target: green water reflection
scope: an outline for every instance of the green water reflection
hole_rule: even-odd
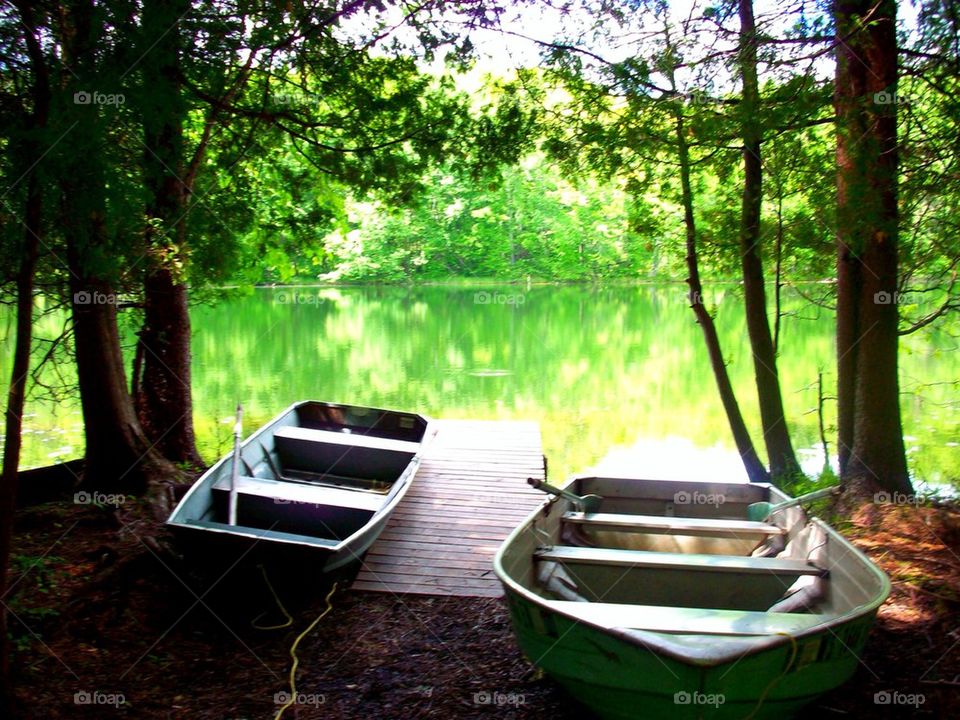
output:
[[[314,398],[409,409],[444,418],[527,419],[540,423],[552,478],[595,465],[611,452],[634,466],[637,474],[658,474],[676,458],[678,466],[707,477],[721,472],[720,458],[737,463],[698,327],[694,324],[682,285],[601,288],[563,287],[274,288],[194,309],[194,391],[197,431],[202,452],[210,462],[229,448],[230,418],[238,398],[245,406],[245,428],[251,429],[297,399]],[[960,476],[960,450],[957,446],[960,360],[955,330],[941,327],[904,338],[901,365],[905,433],[913,474],[931,483],[955,482]],[[834,362],[832,315],[791,297],[782,330],[780,373],[796,445],[809,472],[822,466],[815,409],[817,371],[823,368],[830,393]],[[23,467],[81,454],[82,436],[76,403],[30,402]],[[759,437],[748,342],[739,299],[731,285],[718,293],[718,327],[734,383],[755,439]],[[2,373],[9,377],[10,320],[4,317],[7,334]],[[832,452],[834,405],[828,401],[826,422]],[[44,331],[53,333],[63,320],[50,318]]]

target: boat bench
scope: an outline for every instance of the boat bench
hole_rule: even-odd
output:
[[[657,534],[714,537],[724,536],[743,537],[764,537],[784,534],[784,530],[778,526],[762,522],[739,520],[730,520],[605,513],[566,512],[562,518],[564,522],[600,529],[613,529]]]
[[[804,561],[790,558],[769,557],[751,557],[724,555],[675,553],[620,549],[594,548],[571,546],[556,546],[537,550],[534,554],[534,560],[559,562],[563,564],[609,565],[656,569],[713,572],[741,574],[758,574],[796,577],[801,575],[826,576],[828,571],[814,566]]]
[[[334,475],[392,482],[398,478],[419,450],[420,443],[397,440],[368,435],[320,430],[296,426],[284,426],[274,431],[274,444],[282,469],[309,473]]]
[[[312,546],[335,547],[339,544],[341,540],[336,540],[285,532],[269,529],[246,526],[236,526],[221,522],[191,519],[186,521],[185,525],[199,527],[207,530],[237,533],[253,536],[264,539],[308,544]]]
[[[828,616],[812,614],[784,613],[643,605],[548,600],[543,603],[547,607],[573,616],[578,619],[607,628],[619,628],[659,632],[718,635],[762,635],[784,633],[795,634],[828,621]]]
[[[237,510],[239,523],[247,526],[273,529],[283,532],[335,539],[345,538],[364,525],[385,503],[385,495],[265,478],[241,476],[237,479]],[[230,477],[226,476],[219,479],[212,488],[219,517],[226,519],[229,505]]]
[[[237,481],[237,490],[238,496],[262,498],[277,506],[278,510],[284,505],[299,504],[330,506],[375,512],[384,504],[384,497],[380,495],[330,487],[280,481],[269,478],[238,476]],[[230,486],[230,476],[223,476],[213,486],[213,492],[229,494]]]

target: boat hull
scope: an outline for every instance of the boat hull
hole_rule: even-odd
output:
[[[807,704],[850,679],[856,669],[878,608],[890,591],[886,576],[832,528],[794,508],[782,512],[782,535],[807,559],[832,547],[825,570],[810,565],[810,571],[829,583],[827,605],[838,610],[806,612],[796,608],[773,611],[766,588],[778,563],[795,570],[804,563],[772,557],[765,561],[728,555],[737,543],[728,543],[719,555],[702,554],[718,549],[697,545],[697,533],[714,532],[724,521],[741,530],[748,506],[759,500],[783,500],[787,497],[771,486],[724,487],[643,480],[575,478],[567,487],[581,494],[598,492],[607,498],[593,518],[581,513],[566,498],[549,499],[512,532],[496,554],[494,566],[503,588],[515,636],[524,655],[599,717],[614,719],[641,718],[782,719],[797,716]],[[682,515],[673,497],[706,493],[725,494],[727,502]],[[628,543],[632,515],[636,525],[655,538],[680,539],[672,555],[648,541]],[[722,588],[738,577],[759,589],[730,598]],[[551,562],[564,569],[564,588],[549,584]],[[604,533],[579,533],[580,526],[594,524],[604,528]],[[609,549],[596,541],[612,541],[627,549]],[[721,601],[713,605],[703,599],[711,596]],[[586,539],[584,548],[568,545]],[[660,583],[671,583],[674,596]]]
[[[508,588],[506,599],[515,636],[524,655],[599,717],[615,720],[709,718],[719,720],[742,720],[747,717],[777,720],[794,716],[820,695],[848,681],[855,671],[876,612],[838,628],[830,628],[798,639],[795,658],[792,644],[786,643],[715,666],[705,667],[685,662],[614,635],[605,630],[549,610]]]
[[[434,432],[427,418],[408,413],[313,401],[293,404],[241,443],[242,470],[237,481],[237,524],[227,523],[227,505],[232,482],[232,455],[225,456],[196,481],[167,520],[167,525],[192,560],[224,571],[240,562],[309,568],[312,574],[332,573],[358,562],[384,529],[394,509],[404,497],[419,470],[423,450]]]
[[[341,548],[329,547],[310,542],[293,534],[285,538],[283,533],[273,533],[267,538],[253,531],[241,529],[234,531],[197,527],[189,523],[169,525],[180,547],[189,548],[190,554],[198,563],[207,566],[220,566],[225,570],[229,566],[240,562],[276,566],[281,564],[293,567],[309,567],[312,573],[332,573],[359,562],[380,535],[390,518],[388,513],[366,526],[360,534],[351,537],[350,542]]]

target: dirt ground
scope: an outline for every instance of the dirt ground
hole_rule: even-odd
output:
[[[303,569],[271,570],[271,581],[293,618],[290,626],[266,631],[253,626],[283,625],[284,619],[258,568],[236,569],[224,578],[203,577],[162,552],[163,536],[134,504],[113,508],[63,502],[40,505],[20,511],[15,540],[19,577],[8,601],[15,615],[10,622],[17,647],[18,718],[176,718],[230,720],[272,718],[287,697],[291,645],[326,608],[324,587],[300,591],[307,582]],[[343,580],[331,597],[332,608],[298,644],[297,703],[282,716],[299,720],[349,718],[583,718],[585,712],[523,659],[513,639],[502,600],[390,595],[348,591]],[[811,706],[805,718],[960,718],[960,513],[949,509],[869,505],[838,526],[886,570],[893,582],[893,593],[882,609],[855,679]]]

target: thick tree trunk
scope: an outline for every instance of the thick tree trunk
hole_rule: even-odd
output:
[[[794,452],[784,411],[777,367],[776,353],[768,322],[764,274],[761,257],[762,168],[761,163],[762,130],[759,119],[759,94],[757,64],[756,32],[752,0],[740,0],[739,9],[741,26],[739,60],[743,85],[741,120],[743,139],[744,180],[739,238],[747,330],[751,346],[764,442],[767,450],[771,475],[774,479],[799,475],[800,471]]]
[[[906,461],[899,405],[898,360],[898,315],[895,301],[886,302],[876,301],[877,297],[895,297],[897,284],[897,251],[895,238],[886,238],[882,230],[869,239],[862,260],[864,269],[860,293],[860,325],[864,331],[860,342],[855,389],[854,441],[845,473],[847,478],[863,477],[885,489],[908,494],[912,492]]]
[[[176,471],[153,447],[140,428],[126,382],[117,322],[117,295],[110,280],[115,249],[110,245],[106,228],[106,184],[101,166],[103,131],[97,112],[85,105],[67,105],[65,109],[74,149],[61,169],[61,194],[62,226],[66,242],[74,331],[74,343],[86,443],[84,482],[88,487],[121,492],[143,493],[152,479],[171,478]],[[66,84],[69,92],[94,86],[90,79],[96,76],[96,42],[100,35],[93,6],[82,0],[67,6],[62,33],[63,55],[70,79]]]
[[[723,357],[719,340],[712,317],[704,305],[703,289],[699,274],[696,230],[690,176],[690,162],[682,111],[678,108],[676,116],[676,136],[680,171],[686,235],[686,259],[690,302],[697,321],[702,330],[712,369],[724,409],[738,450],[750,482],[765,482],[769,480],[768,474],[757,454],[741,414]]]
[[[913,492],[906,465],[900,410],[897,356],[898,220],[897,192],[898,174],[896,84],[897,80],[896,3],[892,0],[838,0],[835,5],[837,33],[845,41],[838,43],[835,100],[838,130],[837,150],[838,234],[838,324],[837,328],[839,445],[841,456],[841,476],[845,483],[907,493]]]
[[[142,35],[151,48],[141,63],[144,140],[144,180],[148,193],[146,213],[149,224],[146,253],[148,261],[144,282],[144,322],[139,337],[138,358],[142,363],[142,373],[135,377],[134,391],[138,416],[147,436],[169,460],[198,466],[203,464],[195,444],[190,369],[190,325],[187,288],[184,279],[186,186],[183,178],[183,124],[185,108],[181,93],[181,75],[180,71],[182,35],[178,22],[189,5],[183,0],[152,0],[143,4]]]
[[[156,445],[163,455],[172,461],[200,465],[202,461],[196,447],[192,411],[190,336],[190,323],[187,298],[187,289],[168,269],[160,268],[149,271],[144,282],[145,299],[144,322],[139,339],[142,356],[142,375],[138,378],[136,401],[138,416],[147,435]]]
[[[77,241],[68,234],[68,254],[71,278],[75,355],[86,441],[84,480],[85,486],[113,492],[143,493],[151,480],[171,476],[174,470],[152,446],[141,429],[127,387],[117,323],[114,289],[106,280],[84,273],[77,246]]]

